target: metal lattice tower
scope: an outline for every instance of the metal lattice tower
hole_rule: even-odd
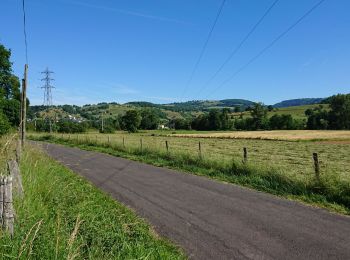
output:
[[[40,79],[46,83],[40,88],[44,89],[44,100],[43,105],[49,107],[51,107],[53,103],[52,102],[52,89],[55,88],[51,85],[51,81],[55,80],[51,78],[51,74],[55,72],[49,71],[49,70],[47,67],[46,70],[42,72],[40,72],[46,76],[42,79]]]

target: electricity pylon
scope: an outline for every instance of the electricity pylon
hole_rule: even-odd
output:
[[[45,75],[43,79],[40,79],[46,83],[40,88],[44,89],[44,100],[43,105],[46,106],[47,110],[47,113],[49,113],[49,111],[53,103],[52,100],[52,89],[54,88],[56,88],[51,85],[51,81],[55,80],[51,78],[51,74],[55,72],[49,71],[49,70],[47,67],[46,70],[42,72],[41,73]],[[48,115],[47,118],[49,122],[50,133],[52,132],[52,128],[51,117],[50,119]]]

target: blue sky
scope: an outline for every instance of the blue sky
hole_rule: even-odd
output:
[[[270,49],[226,84],[218,88],[221,84],[314,5],[319,0],[280,0],[240,50],[209,85],[204,85],[230,53],[240,42],[274,0],[227,0],[196,72],[186,92],[182,94],[211,27],[222,0],[125,0],[121,1],[103,0],[26,0],[29,68],[29,94],[32,104],[43,104],[43,97],[40,71],[48,67],[55,72],[54,77],[53,104],[79,104],[106,102],[124,102],[140,100],[158,103],[166,103],[183,100],[241,98],[272,104],[285,99],[305,97],[325,97],[333,94],[350,92],[350,14],[350,0],[327,0],[311,14]],[[0,43],[13,50],[12,59],[15,75],[22,76],[25,59],[21,0],[1,0]]]

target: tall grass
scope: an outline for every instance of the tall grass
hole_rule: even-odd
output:
[[[21,166],[25,195],[23,200],[16,199],[15,204],[16,213],[15,232],[13,240],[4,234],[0,234],[0,259],[138,259],[185,259],[184,255],[175,247],[166,241],[156,237],[149,225],[135,215],[131,210],[116,202],[112,198],[101,192],[84,180],[47,156],[42,152],[27,146],[26,150],[22,157]]]
[[[246,186],[262,191],[319,205],[344,214],[350,214],[350,182],[340,179],[338,175],[329,173],[322,175],[318,182],[313,176],[306,177],[302,179],[294,178],[289,175],[286,175],[282,169],[271,166],[265,166],[248,162],[247,164],[237,160],[231,160],[231,161],[206,158],[202,160],[197,154],[174,151],[170,153],[161,150],[144,147],[142,149],[134,147],[125,147],[121,144],[102,142],[95,139],[82,139],[72,138],[68,139],[57,136],[45,135],[47,136],[36,137],[37,140],[47,141],[80,147],[84,149],[98,151],[135,160],[137,160],[159,166],[164,166],[206,176],[227,182],[234,183]]]
[[[6,175],[8,174],[7,169],[7,162],[12,159],[14,159],[16,155],[15,151],[18,139],[18,135],[17,133],[13,133],[0,137],[0,175]]]
[[[309,178],[314,177],[314,165],[312,155],[315,151],[319,156],[321,174],[328,175],[338,174],[340,178],[346,182],[350,182],[350,145],[345,143],[313,142],[305,142],[266,140],[238,139],[204,138],[197,138],[193,137],[189,138],[168,136],[164,136],[164,133],[169,133],[169,131],[163,131],[163,136],[160,136],[160,131],[148,131],[130,134],[123,132],[119,132],[109,135],[94,133],[72,135],[64,134],[52,134],[57,137],[85,140],[97,140],[97,144],[104,143],[108,143],[108,135],[110,138],[110,145],[119,144],[121,147],[124,139],[127,148],[140,148],[140,137],[143,141],[143,146],[153,150],[166,150],[165,143],[167,141],[169,145],[169,149],[171,153],[177,153],[198,154],[198,143],[201,142],[203,159],[209,158],[215,161],[225,161],[230,163],[233,158],[241,160],[243,155],[243,147],[246,147],[248,151],[249,162],[253,163],[261,167],[269,166],[272,164],[290,178],[307,182]],[[36,136],[43,133],[33,133]]]

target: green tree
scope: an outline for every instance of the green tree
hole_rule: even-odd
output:
[[[126,113],[122,118],[123,125],[124,129],[128,131],[129,132],[137,132],[137,131],[139,128],[141,123],[141,119],[142,119],[140,114],[139,111],[135,110],[130,110],[126,112]]]
[[[186,130],[190,130],[191,128],[191,124],[190,120],[188,120],[181,118],[175,118],[173,119],[169,122],[169,124],[170,126],[177,130],[180,129]]]
[[[10,129],[10,125],[7,119],[7,117],[5,117],[0,111],[0,136],[4,135],[4,134],[8,133],[9,129]]]
[[[113,118],[106,118],[104,121],[104,125],[103,130],[102,132],[102,127],[103,126],[99,127],[100,133],[114,133],[117,128],[118,126],[119,128],[119,124],[118,120],[114,120]]]
[[[140,127],[142,129],[150,130],[155,129],[157,129],[160,122],[160,118],[158,115],[156,110],[154,109],[149,108],[145,108],[141,110],[141,118],[142,116]]]
[[[11,88],[10,81],[12,69],[11,67],[12,65],[10,61],[11,51],[7,49],[1,44],[0,45],[0,98],[8,98]]]
[[[322,105],[319,106],[312,109],[307,109],[305,112],[306,117],[307,115],[307,121],[306,126],[307,124],[307,129],[324,130],[328,128],[328,121],[329,115],[328,111],[324,109]]]
[[[231,129],[233,124],[230,118],[230,116],[231,110],[228,108],[224,108],[221,113],[220,117],[221,121],[221,128],[218,130],[229,130]]]
[[[274,130],[291,130],[299,128],[299,125],[293,118],[290,114],[281,114],[283,115],[274,114],[269,120],[269,129]]]
[[[250,112],[253,120],[252,121],[252,127],[254,130],[265,129],[266,129],[267,119],[267,109],[264,105],[263,103],[256,103],[252,108]]]
[[[331,109],[328,116],[329,126],[329,128],[334,129],[350,129],[350,94],[345,95],[339,94],[330,98],[330,107]]]
[[[211,109],[208,116],[209,128],[208,130],[218,130],[222,128],[222,122],[220,112],[218,109]]]
[[[0,131],[4,132],[8,131],[7,125],[9,124],[13,127],[19,126],[20,102],[20,83],[18,78],[12,74],[12,64],[10,61],[11,51],[7,49],[0,43],[0,112],[2,115],[2,122]]]

